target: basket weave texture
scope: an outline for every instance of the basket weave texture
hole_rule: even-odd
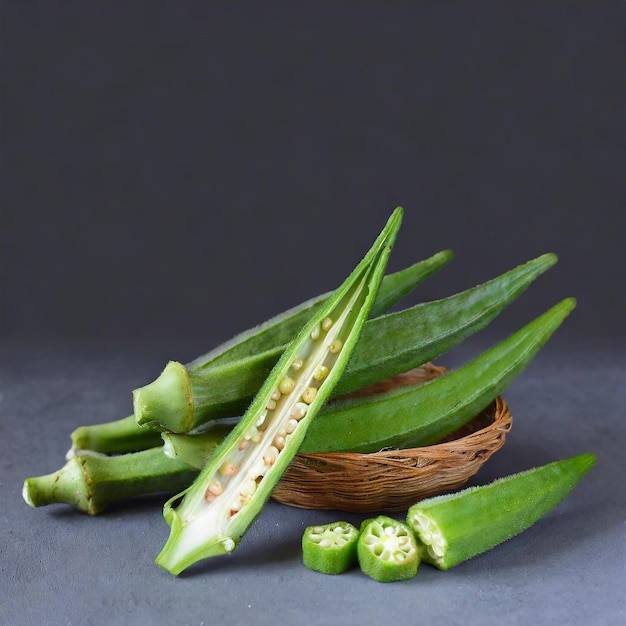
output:
[[[506,434],[511,430],[512,420],[506,401],[500,396],[485,409],[462,428],[438,444],[410,449],[388,450],[366,454],[344,452],[297,454],[273,491],[272,497],[283,504],[310,509],[340,510],[357,513],[404,510],[420,500],[462,486],[505,442]],[[446,369],[429,363],[407,373],[371,387],[359,393],[374,393],[386,390],[392,386],[426,381],[445,373]]]

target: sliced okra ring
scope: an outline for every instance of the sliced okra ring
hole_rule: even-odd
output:
[[[310,526],[306,528],[302,538],[302,552],[304,565],[312,570],[327,574],[338,574],[346,571],[357,564],[357,546],[359,531],[350,523],[343,521],[333,523],[315,526]]]
[[[168,501],[164,508],[164,516],[171,528],[169,539],[156,560],[157,564],[173,574],[177,574],[196,561],[233,551],[271,493],[276,483],[296,453],[311,421],[330,393],[344,369],[374,300],[402,217],[402,209],[397,208],[371,249],[352,273],[305,326],[285,351],[241,420],[212,457],[194,483],[182,493]],[[329,371],[322,377],[316,376],[323,366]]]
[[[445,570],[492,548],[528,528],[563,500],[595,463],[595,455],[583,454],[572,458],[559,461],[500,479],[484,486],[469,488],[456,493],[438,496],[421,501],[410,508],[407,515],[407,522],[417,535],[422,560]]]
[[[363,523],[358,542],[357,549],[359,565],[364,573],[378,582],[391,582],[412,579],[417,573],[420,561],[417,543],[412,530],[407,524],[386,516],[382,515]]]

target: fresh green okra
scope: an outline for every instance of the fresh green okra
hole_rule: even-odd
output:
[[[333,398],[355,391],[370,384],[398,374],[420,365],[443,353],[489,323],[538,276],[558,260],[554,254],[546,254],[516,268],[493,280],[443,300],[422,304],[400,312],[369,320],[365,325],[360,339],[342,377],[333,391]],[[192,431],[217,418],[237,415],[243,412],[278,357],[282,347],[250,355],[233,362],[193,371],[176,362],[170,362],[156,381],[134,392],[134,403],[138,423],[145,425],[157,424],[159,428],[174,432]]]
[[[327,574],[336,574],[343,573],[357,564],[357,544],[360,532],[350,523],[343,521],[339,521],[329,524],[307,527],[302,538],[302,546],[303,562],[305,566],[312,570]]]
[[[445,570],[492,548],[528,528],[563,500],[595,463],[595,455],[583,454],[572,458],[555,462],[497,480],[485,486],[472,487],[456,493],[438,496],[421,501],[410,508],[407,515],[407,523],[412,527],[418,538],[422,560]]]
[[[162,448],[158,447],[134,453],[115,456],[108,456],[90,452],[84,452],[71,457],[63,467],[52,474],[26,479],[23,488],[23,497],[28,504],[35,507],[56,503],[67,503],[91,515],[99,515],[111,502],[132,498],[146,494],[164,492],[176,492],[188,486],[198,474],[198,469],[164,455]]]
[[[314,452],[347,451],[365,453],[378,451],[384,448],[405,448],[429,445],[441,441],[483,410],[519,375],[575,306],[575,300],[568,297],[509,337],[464,366],[439,378],[414,386],[402,387],[370,396],[334,401],[323,410],[309,429],[300,449],[301,453]]]
[[[381,515],[362,525],[361,531],[357,544],[358,561],[362,571],[371,578],[379,582],[391,582],[405,580],[412,578],[417,574],[420,558],[417,543],[412,530],[407,524],[386,516]]]
[[[431,382],[408,386],[397,391],[327,403],[310,425],[299,452],[360,451],[375,451],[387,447],[404,447],[434,443],[459,428],[493,400],[528,364],[573,307],[572,299],[564,301],[501,343],[458,370]],[[132,495],[128,490],[132,477],[141,478],[142,460],[153,457],[127,454],[124,461],[113,458],[110,471],[104,458],[98,461],[99,472],[92,475],[83,489],[94,489],[100,476],[109,476],[109,497],[118,499],[140,494],[149,484],[152,491],[172,491],[172,474],[178,476],[179,466],[159,458],[159,463],[144,470],[152,482],[138,485]],[[222,420],[205,432],[197,435],[163,433],[164,446],[155,453],[155,458],[163,454],[199,470],[211,459],[218,445],[233,428],[234,420]],[[66,484],[80,475],[65,468],[54,474],[60,482],[37,479],[40,492],[38,505],[64,501],[81,509],[80,492],[67,489]],[[134,470],[127,476],[118,472],[127,465]],[[124,486],[116,491],[112,476],[116,477]]]
[[[176,575],[198,560],[232,552],[270,495],[276,483],[296,453],[311,421],[330,393],[343,371],[374,301],[401,221],[402,209],[397,208],[371,249],[346,280],[325,302],[286,349],[241,420],[211,459],[191,486],[165,504],[164,516],[171,528],[170,537],[156,560],[157,564]]]
[[[184,366],[188,372],[203,372],[204,377],[210,378],[212,369],[222,372],[225,366],[243,361],[233,370],[233,376],[246,376],[251,356],[260,355],[261,372],[255,371],[251,377],[258,382],[251,395],[256,391],[288,343],[305,323],[322,305],[330,294],[326,293],[298,305],[249,330],[243,332]],[[160,444],[160,428],[139,426],[134,414],[124,418],[101,424],[82,426],[76,429],[71,436],[74,451],[85,449],[111,454],[125,453],[149,448]],[[369,317],[377,317],[395,305],[400,299],[449,262],[453,256],[452,250],[445,250],[397,272],[386,275],[383,279]],[[224,403],[217,402],[221,407],[221,416],[240,415],[245,409],[246,399],[234,401]],[[223,405],[236,407],[230,410],[225,409]]]
[[[405,448],[436,443],[462,426],[487,406],[525,369],[542,346],[559,326],[575,305],[573,299],[566,299],[535,320],[458,370],[434,380],[405,386],[386,392],[326,403],[310,426],[299,451],[303,453],[344,451],[349,452],[373,452],[386,448]],[[204,433],[193,435],[163,433],[165,454],[199,468],[203,467],[212,453],[211,447],[205,445],[205,436],[210,443],[214,438],[211,428]]]

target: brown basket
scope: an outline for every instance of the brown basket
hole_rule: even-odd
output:
[[[506,435],[511,429],[512,419],[505,401],[500,397],[461,429],[442,442],[431,446],[410,449],[390,450],[367,454],[335,452],[303,454],[296,455],[271,496],[283,504],[310,509],[334,509],[352,512],[370,512],[404,510],[421,499],[462,486],[492,455],[504,445]],[[368,388],[360,393],[376,393],[397,385],[429,380],[447,372],[445,368],[427,364],[408,373]]]

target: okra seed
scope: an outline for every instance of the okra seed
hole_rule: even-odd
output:
[[[275,390],[271,395],[271,399],[275,401],[277,401],[280,399],[281,395],[281,391],[277,390]]]
[[[292,392],[296,384],[294,379],[290,377],[284,377],[280,382],[278,388],[281,394],[288,394]]]
[[[314,387],[308,387],[304,392],[302,395],[302,400],[307,404],[311,404],[314,400],[317,394],[317,389]]]
[[[244,438],[240,440],[238,447],[239,450],[243,450],[244,449],[248,446],[249,442],[249,439],[248,439],[244,437]]]
[[[286,433],[289,434],[293,433],[297,427],[298,423],[297,420],[293,419],[289,419],[286,425]]]
[[[321,326],[322,330],[326,332],[331,328],[333,324],[333,320],[329,317],[325,317],[321,324]]]
[[[323,365],[318,365],[320,366],[317,366],[314,372],[313,377],[318,381],[322,381],[328,376],[329,372],[329,368]]]
[[[252,495],[256,491],[257,485],[255,481],[248,477],[242,484],[240,488],[240,495],[243,497],[247,497]]]
[[[321,327],[317,326],[312,330],[310,335],[311,339],[316,340],[319,338],[320,334],[320,328]]]
[[[273,465],[277,459],[279,454],[279,450],[274,446],[270,446],[267,450],[263,457],[265,464],[269,466]]]
[[[293,361],[291,366],[294,371],[297,371],[301,369],[303,365],[303,360],[299,358],[298,358]]]
[[[274,446],[279,450],[283,449],[285,445],[285,437],[283,436],[277,435],[279,436],[276,436],[273,442]]]
[[[329,352],[333,354],[337,354],[341,349],[343,345],[342,341],[338,339],[335,339],[330,343],[329,348]]]
[[[205,495],[204,498],[207,503],[209,503],[215,500],[216,496],[208,491],[205,491]]]
[[[272,399],[270,399],[267,404],[266,407],[268,410],[274,410],[276,407],[276,401]]]
[[[227,476],[233,476],[237,473],[238,469],[235,464],[228,462],[226,462],[221,466],[220,471],[221,473]]]
[[[223,487],[219,481],[214,481],[208,486],[207,491],[209,492],[215,496],[221,495],[223,491]]]
[[[303,402],[297,402],[294,406],[291,412],[290,417],[298,421],[302,419],[306,414],[308,410],[308,405]]]

